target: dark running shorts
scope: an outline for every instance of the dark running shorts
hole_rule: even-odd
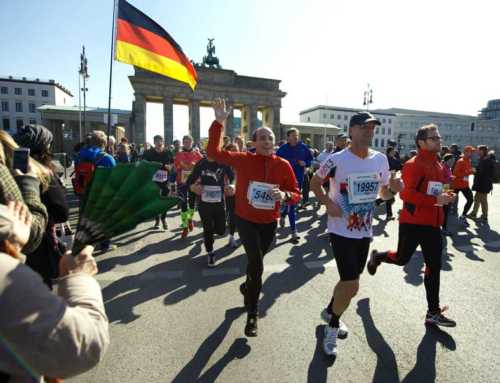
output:
[[[357,280],[364,269],[369,252],[370,238],[354,239],[345,237],[330,233],[330,241],[341,280],[346,281]]]

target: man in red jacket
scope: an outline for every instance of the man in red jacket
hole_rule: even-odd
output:
[[[458,194],[461,192],[466,199],[462,214],[459,218],[460,223],[467,225],[467,214],[473,203],[473,195],[469,185],[469,176],[473,174],[471,159],[472,153],[476,150],[471,146],[464,146],[463,154],[456,162],[453,168],[453,174],[454,178],[452,183],[452,187],[458,198]]]
[[[248,313],[245,331],[246,336],[257,336],[257,325],[258,301],[262,285],[263,257],[268,251],[275,237],[277,224],[280,214],[280,203],[296,204],[301,197],[293,170],[288,162],[274,154],[275,138],[271,129],[264,127],[257,129],[252,136],[255,152],[234,152],[221,150],[221,141],[223,133],[223,125],[231,110],[226,108],[225,101],[219,99],[214,102],[215,119],[209,130],[209,140],[207,148],[207,155],[218,163],[230,166],[234,169],[237,175],[236,182],[235,206],[236,224],[243,245],[248,258],[246,281],[240,287]]]
[[[446,317],[442,314],[445,309],[440,308],[439,300],[441,261],[443,248],[442,244],[441,227],[444,221],[443,206],[451,203],[456,197],[455,193],[443,191],[443,184],[447,183],[442,163],[437,156],[441,148],[441,138],[437,126],[433,124],[422,126],[417,132],[415,140],[419,150],[417,155],[406,162],[402,170],[402,178],[405,186],[400,196],[404,203],[400,216],[398,246],[397,252],[392,251],[382,252],[372,251],[367,267],[369,274],[374,275],[381,262],[395,264],[401,266],[406,265],[420,244],[426,266],[424,279],[428,308],[425,323],[449,327],[456,327],[456,322]]]

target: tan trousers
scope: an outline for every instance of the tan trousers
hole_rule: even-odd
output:
[[[488,212],[488,210],[487,193],[485,193],[475,192],[473,209],[471,215],[476,216],[478,212],[479,208],[479,205],[481,205],[482,215],[485,218],[487,218]]]

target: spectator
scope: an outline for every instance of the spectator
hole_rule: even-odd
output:
[[[0,305],[3,311],[0,320],[0,377],[6,381],[19,382],[43,382],[43,376],[55,378],[68,378],[91,369],[100,361],[109,343],[108,320],[106,316],[100,286],[93,277],[97,271],[96,263],[92,257],[92,247],[87,247],[75,258],[68,252],[60,261],[59,297],[52,293],[42,282],[41,278],[22,263],[23,256],[19,251],[27,243],[30,233],[31,215],[25,206],[19,201],[0,206]]]
[[[470,217],[474,219],[476,218],[480,205],[482,211],[481,222],[488,223],[488,206],[487,195],[493,188],[493,180],[495,173],[495,163],[493,158],[488,155],[488,147],[484,145],[478,146],[479,158],[479,162],[475,172],[472,190],[475,191],[473,208]]]
[[[116,153],[116,158],[119,163],[129,163],[131,162],[131,158],[129,146],[127,143],[126,143],[121,142],[118,146],[117,155]]]

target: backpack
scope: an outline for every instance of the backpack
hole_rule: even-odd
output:
[[[92,179],[94,172],[96,168],[96,164],[107,154],[104,152],[100,152],[93,161],[81,161],[75,166],[74,175],[72,179],[73,188],[75,193],[81,195],[85,193],[86,188]]]

